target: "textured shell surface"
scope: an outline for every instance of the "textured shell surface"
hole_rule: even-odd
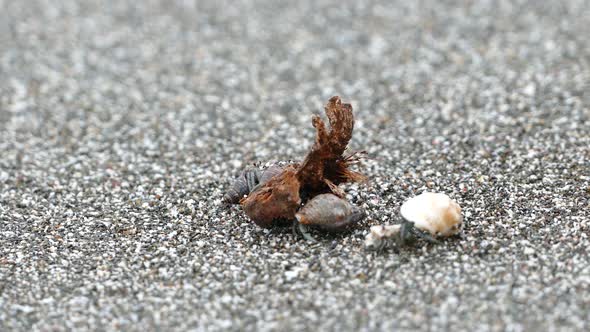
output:
[[[337,231],[343,229],[356,223],[364,217],[364,210],[355,206],[346,200],[333,194],[322,194],[315,197],[305,204],[296,215],[297,220],[302,224],[318,226],[326,230]]]
[[[267,182],[272,178],[280,174],[284,169],[284,167],[279,165],[272,165],[265,169],[262,173],[260,177],[259,182],[263,184]]]
[[[451,236],[457,234],[461,229],[463,219],[460,206],[446,194],[427,192],[411,198],[402,205],[400,211],[403,218],[414,223],[415,227],[422,230],[427,231],[434,236]]]
[[[261,177],[260,172],[257,168],[253,167],[249,167],[244,169],[240,174],[234,181],[223,197],[223,202],[230,204],[237,204],[242,198],[250,193],[259,182],[259,178]]]

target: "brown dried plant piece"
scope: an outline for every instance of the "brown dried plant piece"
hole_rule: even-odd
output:
[[[366,177],[348,168],[360,160],[359,154],[343,155],[352,136],[354,121],[351,105],[342,103],[339,97],[335,96],[331,98],[325,107],[325,111],[330,125],[329,131],[322,119],[316,115],[312,118],[312,124],[316,130],[316,139],[310,151],[301,164],[293,164],[285,167],[281,173],[275,176],[267,182],[258,186],[245,198],[240,201],[246,214],[258,225],[264,227],[271,227],[276,220],[293,220],[302,202],[302,198],[309,199],[323,193],[332,193],[340,197],[344,197],[344,192],[337,186],[341,183],[362,181]]]
[[[330,192],[342,197],[343,193],[337,186],[341,183],[362,181],[366,177],[349,169],[351,165],[358,162],[359,156],[355,154],[345,157],[343,154],[352,136],[354,125],[354,119],[351,105],[342,103],[338,96],[333,96],[325,107],[325,111],[331,128],[328,132],[322,119],[316,115],[312,118],[312,124],[316,129],[316,140],[297,172],[299,179],[307,193],[316,194]]]

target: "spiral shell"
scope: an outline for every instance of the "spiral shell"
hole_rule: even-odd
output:
[[[344,230],[350,226],[354,225],[365,217],[365,213],[363,209],[353,205],[346,200],[333,194],[320,194],[309,201],[299,211],[295,216],[300,224],[317,226],[328,231],[337,231]]]
[[[224,194],[223,201],[227,204],[237,204],[245,196],[249,194],[259,185],[267,182],[274,177],[280,174],[284,169],[284,167],[279,165],[273,165],[261,171],[257,168],[252,166],[244,169],[232,184],[228,191]]]
[[[277,165],[272,165],[265,169],[262,173],[259,179],[260,183],[262,184],[268,182],[269,180],[283,172],[284,168],[283,166]]]
[[[260,171],[254,167],[249,167],[244,170],[239,175],[225,194],[223,198],[223,202],[227,204],[237,204],[242,198],[250,193],[259,182],[260,175]]]

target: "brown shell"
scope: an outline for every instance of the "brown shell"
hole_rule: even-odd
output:
[[[296,168],[290,165],[283,170],[280,174],[273,177],[266,183],[259,186],[245,198],[240,202],[244,210],[251,220],[261,227],[269,227],[273,226],[273,222],[283,220],[294,220],[295,214],[301,203],[301,199],[299,195],[300,185],[296,175]]]
[[[344,230],[354,225],[364,218],[365,214],[361,208],[355,206],[346,200],[335,195],[329,193],[316,196],[304,205],[304,206],[296,215],[297,220],[302,224],[307,225],[317,226],[329,231],[337,231]]]

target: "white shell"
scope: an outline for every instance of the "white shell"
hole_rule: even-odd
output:
[[[422,230],[427,231],[434,236],[451,236],[457,234],[461,230],[463,218],[461,214],[461,209],[459,205],[447,195],[442,193],[433,193],[427,192],[409,199],[401,207],[400,211],[403,218],[414,223],[415,227]]]

